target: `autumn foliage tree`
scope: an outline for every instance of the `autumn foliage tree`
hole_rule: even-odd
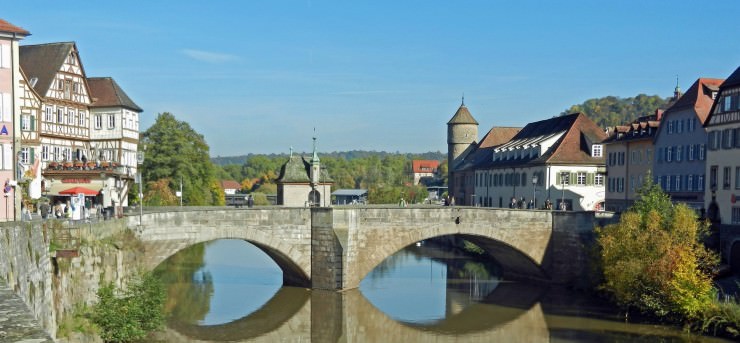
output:
[[[611,294],[616,302],[626,307],[636,308],[643,312],[664,316],[689,319],[696,318],[712,306],[713,292],[710,272],[717,262],[716,257],[702,245],[701,240],[707,229],[706,224],[698,220],[695,211],[682,204],[672,204],[669,198],[658,185],[648,182],[640,191],[640,198],[630,210],[622,214],[619,223],[597,229],[597,239],[600,250],[600,265],[605,280],[600,288]]]

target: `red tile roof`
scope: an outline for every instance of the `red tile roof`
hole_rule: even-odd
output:
[[[413,173],[432,173],[436,171],[439,166],[440,162],[436,160],[412,160],[412,169]]]
[[[691,108],[695,109],[697,115],[701,123],[705,121],[713,104],[712,93],[717,91],[720,85],[725,81],[721,79],[705,78],[699,78],[673,105],[664,112],[663,116],[671,115],[670,113]]]
[[[234,189],[238,190],[241,189],[241,184],[236,181],[232,180],[223,180],[222,179],[221,184],[222,189],[226,190],[227,189]]]
[[[505,143],[511,140],[522,129],[517,127],[493,127],[482,139],[477,148],[483,148],[494,147]]]
[[[0,19],[0,31],[3,32],[7,32],[25,35],[31,35],[29,34],[31,33],[26,30],[12,24],[2,19]]]
[[[87,79],[91,97],[93,101],[90,107],[124,107],[137,112],[142,112],[143,110],[135,104],[112,78],[108,77],[95,77]]]

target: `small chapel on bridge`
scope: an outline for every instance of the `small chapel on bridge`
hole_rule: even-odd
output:
[[[293,153],[292,148],[288,160],[281,168],[279,177],[277,181],[277,204],[288,207],[323,207],[330,206],[331,202],[331,189],[334,181],[330,178],[327,170],[321,163],[316,150],[316,137],[313,137],[313,150],[311,159],[307,160],[302,156]]]

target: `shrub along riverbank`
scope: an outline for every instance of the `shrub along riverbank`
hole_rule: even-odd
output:
[[[626,310],[656,316],[665,322],[682,324],[691,330],[709,334],[735,338],[740,336],[740,304],[733,298],[719,300],[718,293],[712,285],[711,273],[718,263],[718,256],[704,247],[702,240],[708,231],[708,224],[699,220],[693,210],[682,204],[673,204],[659,186],[648,181],[640,191],[640,198],[631,209],[622,214],[619,223],[597,229],[597,269],[600,281],[597,289],[604,292],[615,302]]]

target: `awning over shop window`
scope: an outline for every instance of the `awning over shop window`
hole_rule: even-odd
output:
[[[86,196],[94,196],[99,194],[101,189],[103,188],[101,183],[94,181],[90,183],[61,183],[57,182],[53,183],[46,194],[50,196],[73,196],[82,193]]]

